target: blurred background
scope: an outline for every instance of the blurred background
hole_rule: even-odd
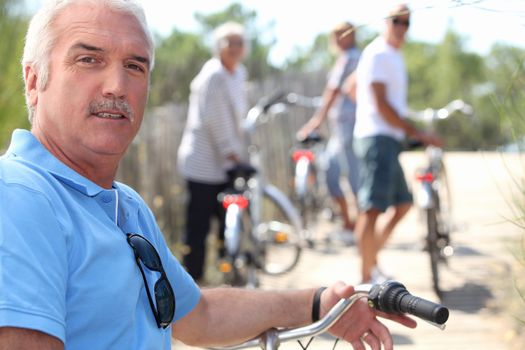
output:
[[[245,24],[251,39],[251,51],[245,62],[250,76],[249,93],[251,103],[276,91],[293,92],[308,96],[317,96],[322,93],[328,70],[336,57],[328,48],[328,32],[336,24],[346,19],[356,25],[358,46],[362,48],[381,32],[384,15],[396,1],[355,1],[325,0],[315,3],[288,1],[214,1],[194,0],[183,4],[158,0],[142,0],[156,39],[156,65],[152,75],[150,98],[143,127],[128,152],[119,170],[119,179],[135,187],[152,207],[165,234],[175,252],[181,252],[179,241],[183,224],[183,204],[186,198],[175,166],[177,149],[185,122],[190,82],[210,55],[210,33],[218,25],[230,19]],[[408,41],[403,50],[409,74],[409,104],[411,109],[440,108],[452,100],[460,99],[473,106],[474,116],[460,116],[440,121],[434,126],[444,139],[447,152],[522,153],[525,148],[525,15],[525,3],[521,0],[430,0],[406,1],[413,11]],[[7,147],[12,130],[16,128],[29,128],[25,106],[20,62],[25,32],[30,15],[42,4],[40,0],[0,0],[0,151]],[[257,130],[256,141],[264,146],[264,159],[270,181],[288,193],[290,173],[289,154],[296,130],[313,114],[312,110],[294,106]],[[523,178],[515,178],[512,184],[518,196],[509,206],[514,206],[516,215],[508,219],[523,226]],[[525,279],[525,267],[518,263],[517,274]],[[516,260],[524,262],[525,253],[518,251]],[[516,304],[523,310],[525,302]],[[523,293],[518,293],[517,299],[523,299]]]
[[[210,55],[210,34],[217,25],[230,19],[245,24],[251,39],[251,51],[245,62],[250,76],[249,91],[251,103],[276,91],[293,92],[309,96],[321,95],[328,70],[334,60],[334,54],[329,48],[328,33],[335,24],[347,19],[356,25],[358,46],[362,48],[381,32],[385,13],[399,1],[377,0],[364,3],[326,0],[316,3],[299,5],[293,2],[261,1],[198,0],[181,6],[158,0],[143,1],[149,22],[156,37],[156,65],[153,71],[149,103],[143,127],[122,166],[119,177],[139,189],[156,210],[168,236],[176,240],[182,226],[180,204],[184,200],[175,166],[176,152],[185,121],[190,82]],[[525,82],[524,67],[525,7],[522,0],[493,1],[489,0],[420,0],[407,2],[413,11],[408,43],[403,49],[409,74],[409,104],[411,109],[440,108],[452,100],[461,99],[474,107],[474,116],[450,118],[438,122],[435,126],[444,139],[447,151],[520,151],[525,144],[524,133]],[[29,128],[24,102],[20,62],[24,35],[28,20],[43,0],[0,0],[0,149],[6,148],[13,128]],[[272,130],[272,143],[265,143],[266,160],[274,163],[271,180],[282,188],[287,188],[288,154],[295,132],[314,111],[298,108],[289,109],[286,116],[275,119],[258,130],[259,139],[264,140],[266,130]]]

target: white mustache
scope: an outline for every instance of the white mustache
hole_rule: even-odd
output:
[[[90,102],[89,106],[89,110],[90,114],[94,114],[98,113],[102,110],[110,110],[122,114],[126,117],[132,121],[134,120],[134,113],[132,109],[129,104],[125,101],[119,100],[103,100],[101,101],[94,101]]]

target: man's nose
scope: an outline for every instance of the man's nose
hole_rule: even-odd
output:
[[[103,86],[103,95],[106,97],[110,97],[120,99],[126,97],[127,92],[128,76],[126,71],[124,67],[117,65],[113,65],[108,68],[107,72]]]

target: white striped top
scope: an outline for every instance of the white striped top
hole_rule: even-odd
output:
[[[193,80],[191,84],[190,100],[187,120],[181,143],[178,152],[178,169],[184,178],[198,182],[212,184],[223,183],[227,181],[225,172],[232,164],[227,160],[228,156],[234,154],[243,160],[245,152],[242,137],[241,121],[247,111],[247,98],[245,88],[247,75],[245,67],[241,65],[232,73],[225,69],[218,58],[212,58],[206,62],[199,73]]]

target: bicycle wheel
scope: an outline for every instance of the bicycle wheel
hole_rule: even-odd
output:
[[[296,160],[295,158],[297,154],[307,154],[308,150],[297,150],[293,155],[295,163],[294,176],[294,182],[293,186],[294,190],[293,197],[299,209],[299,215],[301,216],[303,227],[308,230],[315,221],[314,204],[313,196],[315,195],[313,191],[316,179],[312,163],[310,158],[306,156],[302,156]]]
[[[315,228],[318,221],[319,210],[318,206],[318,202],[316,198],[317,192],[317,186],[315,183],[311,183],[308,187],[305,195],[298,199],[297,202],[302,223],[305,232],[303,236],[307,243],[309,248],[314,248],[316,241],[316,230]]]
[[[441,162],[439,175],[435,182],[435,191],[437,192],[436,205],[437,211],[438,233],[439,234],[438,241],[438,246],[440,247],[442,260],[446,263],[446,258],[452,255],[454,250],[451,245],[450,233],[454,228],[452,213],[452,203],[450,186],[448,180],[445,167],[443,162]]]
[[[442,292],[440,288],[439,281],[439,266],[441,258],[441,250],[438,244],[439,234],[438,229],[437,208],[430,208],[426,210],[427,228],[427,248],[430,258],[430,262],[433,288],[437,296],[440,298],[442,297]]]
[[[314,220],[314,213],[313,213],[309,198],[304,197],[296,200],[303,226],[306,231],[305,239],[307,240],[309,245],[313,242],[313,235],[311,230],[315,221]]]
[[[229,209],[226,214],[225,229],[225,256],[221,259],[219,268],[223,275],[223,279],[224,283],[232,286],[245,287],[258,287],[257,267],[254,258],[255,247],[250,238],[250,234],[252,227],[251,220],[247,210],[238,211]]]
[[[310,167],[307,190],[304,197],[298,203],[303,224],[303,226],[307,232],[306,240],[309,248],[314,248],[321,242],[321,238],[318,233],[318,226],[319,222],[330,220],[334,220],[334,214],[332,208],[332,200],[329,195],[324,180],[325,175],[321,170],[317,169],[315,164]],[[326,236],[323,241],[326,242],[328,238]]]
[[[255,234],[256,241],[260,251],[259,257],[261,261],[259,263],[262,270],[267,273],[272,275],[276,275],[288,272],[296,266],[299,260],[301,254],[300,235],[300,228],[296,226],[281,203],[265,193],[262,197],[260,222],[256,229]]]
[[[309,160],[300,159],[296,164],[294,178],[294,199],[297,204],[304,228],[307,229],[309,228],[314,219],[312,216],[313,207],[311,186],[312,166]]]

